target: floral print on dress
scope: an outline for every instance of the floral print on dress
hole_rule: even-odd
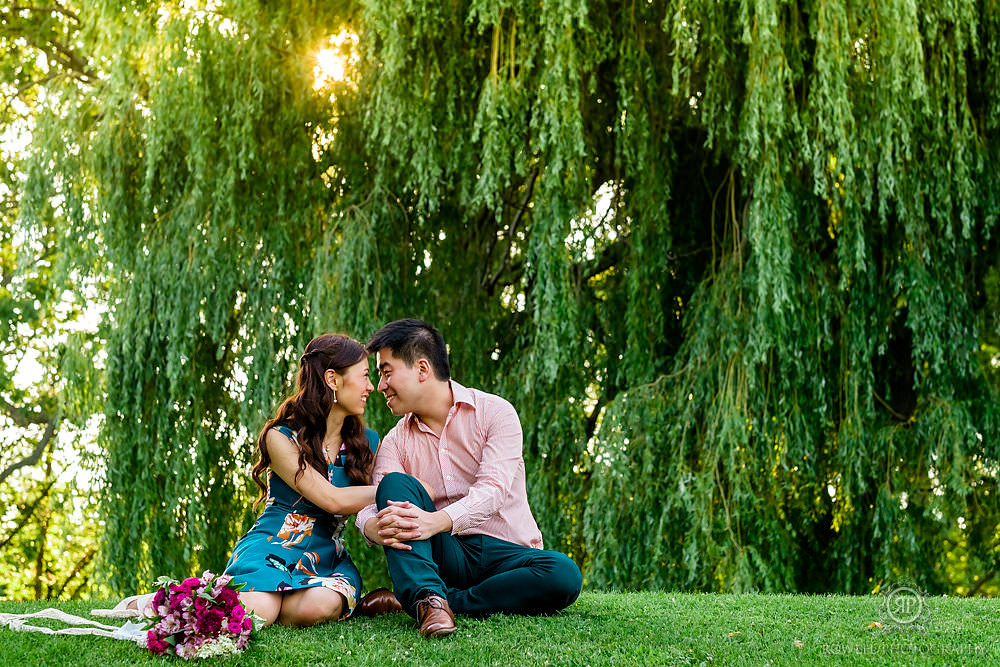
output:
[[[339,572],[334,572],[332,576],[328,577],[311,577],[300,582],[302,584],[309,586],[314,586],[318,584],[322,587],[342,594],[347,602],[347,610],[343,618],[350,616],[353,612],[357,602],[356,597],[357,592],[355,586],[350,583],[349,577]]]
[[[309,552],[304,552],[294,568],[296,571],[304,573],[311,576],[317,576],[316,568],[320,560],[319,554],[314,551]]]
[[[297,546],[308,536],[312,536],[313,528],[317,519],[311,516],[293,513],[290,513],[285,516],[283,524],[275,536],[285,541],[277,543],[284,547],[289,548]]]
[[[291,574],[288,569],[285,561],[277,555],[271,554],[267,554],[265,557],[265,562],[270,566],[288,575]]]

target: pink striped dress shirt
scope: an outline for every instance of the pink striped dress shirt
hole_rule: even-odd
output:
[[[453,522],[452,535],[482,534],[537,549],[543,548],[542,537],[528,505],[522,449],[523,434],[517,413],[509,402],[498,396],[463,386],[451,380],[454,401],[441,434],[436,434],[412,413],[406,414],[384,437],[377,451],[372,481],[375,485],[387,474],[397,470],[414,476],[434,487],[436,508],[448,513]],[[373,504],[357,512],[356,525],[362,530],[367,521],[375,517],[378,508]]]

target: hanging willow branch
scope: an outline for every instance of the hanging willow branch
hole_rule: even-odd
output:
[[[935,592],[971,590],[975,577],[989,574],[1000,516],[997,485],[998,217],[1000,210],[1000,16],[991,3],[961,2],[917,8],[904,0],[799,2],[422,2],[294,3],[273,10],[237,0],[204,15],[170,1],[119,12],[116,3],[98,2],[92,13],[104,36],[89,61],[108,68],[93,99],[40,122],[38,170],[62,175],[33,183],[91,188],[69,242],[96,232],[102,249],[82,254],[114,275],[107,347],[105,564],[122,590],[157,573],[218,567],[249,518],[243,471],[253,454],[250,437],[287,387],[297,347],[322,330],[340,330],[363,339],[385,320],[419,314],[443,328],[458,381],[504,394],[521,414],[532,502],[547,542],[578,559],[590,586],[862,592],[904,576]],[[313,52],[344,28],[359,37],[347,81],[315,89]],[[366,576],[385,577],[377,552],[354,548]],[[75,127],[83,159],[59,150],[67,138],[56,127]],[[375,406],[365,418],[383,433],[394,420]]]

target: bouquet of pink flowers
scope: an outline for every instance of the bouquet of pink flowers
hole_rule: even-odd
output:
[[[147,648],[154,654],[174,654],[184,659],[237,653],[248,645],[254,623],[240,602],[237,591],[241,587],[231,584],[232,577],[228,575],[217,576],[206,570],[201,578],[191,577],[179,582],[168,577],[161,577],[154,582],[159,588],[142,614],[147,620]]]

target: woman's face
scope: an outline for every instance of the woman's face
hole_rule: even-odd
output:
[[[364,413],[368,396],[375,389],[369,378],[369,366],[367,357],[348,368],[341,374],[337,389],[337,405],[341,406],[349,415],[360,415]]]

